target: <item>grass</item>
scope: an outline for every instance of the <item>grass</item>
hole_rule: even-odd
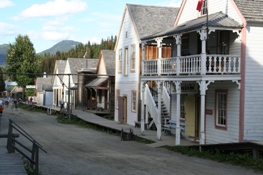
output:
[[[219,162],[233,164],[231,165],[236,165],[248,168],[250,168],[257,171],[263,172],[263,160],[262,156],[260,158],[253,158],[252,153],[250,152],[239,153],[231,152],[224,152],[220,150],[206,151],[200,151],[199,149],[186,147],[187,146],[163,146],[163,148],[189,156],[197,157],[201,158],[208,159]],[[262,152],[261,151],[261,156],[262,154]]]

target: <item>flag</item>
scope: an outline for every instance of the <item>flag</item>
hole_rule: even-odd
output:
[[[85,53],[83,56],[83,58],[86,58],[87,53],[87,49]]]
[[[203,0],[199,0],[197,5],[196,10],[198,10],[200,12],[202,8]]]

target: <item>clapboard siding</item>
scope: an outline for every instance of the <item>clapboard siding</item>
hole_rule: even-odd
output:
[[[240,23],[242,22],[232,3],[231,4],[231,0],[221,1],[223,0],[212,0],[214,1],[209,1],[208,8],[209,14],[212,14],[221,11],[224,13],[228,14],[228,16]],[[192,19],[194,19],[201,15],[199,13],[196,9],[198,1],[196,1],[190,0],[192,1],[187,1],[187,3],[185,5],[184,10],[182,14],[178,23],[179,24],[183,23]],[[190,12],[192,13],[189,13]]]
[[[137,121],[137,112],[132,112],[131,109],[131,95],[132,91],[137,91],[137,95],[138,94],[139,82],[139,54],[140,56],[138,40],[128,12],[127,10],[124,15],[124,19],[120,30],[120,33],[116,49],[116,59],[115,84],[115,88],[120,90],[120,96],[126,96],[127,98],[127,124],[132,125],[134,125],[134,121]],[[136,46],[136,49],[135,72],[131,72],[130,69],[130,60],[131,48],[132,44]],[[119,52],[120,48],[122,51],[122,74],[118,73],[118,66]],[[124,72],[124,64],[125,48],[128,48],[128,59],[126,64],[127,72],[128,73],[125,77]],[[118,120],[118,108],[115,108],[115,120]]]
[[[245,86],[245,113],[244,118],[245,116],[244,123],[244,140],[253,140],[257,141],[259,140],[263,140],[263,90],[262,85],[263,87],[263,63],[262,54],[263,56],[262,41],[263,31],[261,26],[255,25],[247,27],[247,38],[246,63]]]
[[[214,82],[216,83],[211,83],[208,88],[206,96],[206,109],[212,110],[212,115],[206,115],[206,143],[221,143],[234,142],[238,142],[239,134],[239,96],[240,96],[237,84],[232,82]],[[227,106],[228,111],[227,112],[228,119],[227,122],[227,130],[223,130],[217,129],[215,127],[215,91],[221,89],[226,90],[228,91]]]

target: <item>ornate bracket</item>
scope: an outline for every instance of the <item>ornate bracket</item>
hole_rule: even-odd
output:
[[[238,84],[238,88],[240,91],[240,81],[238,80],[232,80],[232,82],[236,82],[237,86]]]
[[[159,37],[154,40],[157,42],[157,46],[159,47],[163,46],[161,45],[163,38]]]

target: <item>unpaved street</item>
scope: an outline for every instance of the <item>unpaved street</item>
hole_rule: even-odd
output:
[[[170,174],[187,175],[221,174],[228,175],[232,175],[236,174],[241,175],[245,175],[262,174],[239,167],[202,159],[192,157],[188,157],[180,154],[169,151],[165,149],[148,147],[147,145],[133,141],[121,141],[120,137],[111,135],[91,129],[83,128],[73,125],[59,124],[55,117],[42,113],[27,112],[22,110],[16,111],[11,111],[11,109],[5,109],[2,119],[2,123],[1,132],[5,132],[7,128],[6,124],[9,117],[12,119],[42,145],[47,152],[47,155],[40,150],[40,172],[44,175],[121,175],[125,174],[130,175],[166,175]]]

